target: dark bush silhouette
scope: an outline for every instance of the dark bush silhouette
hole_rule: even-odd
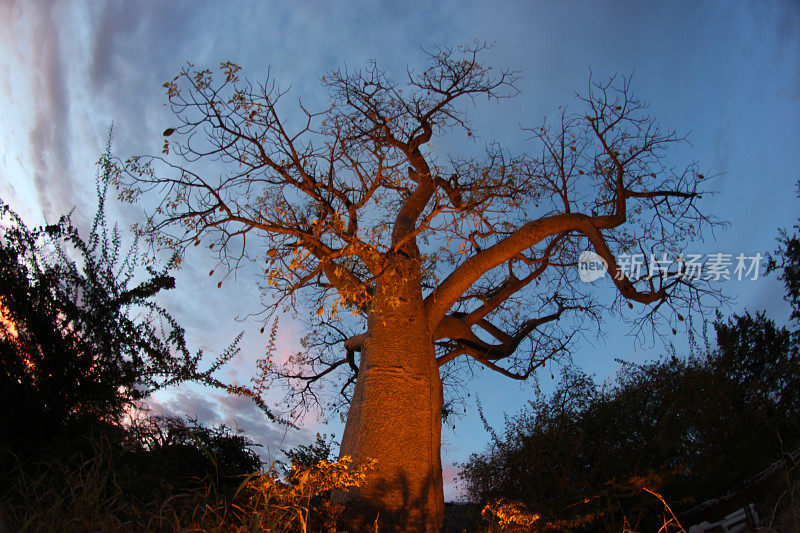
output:
[[[520,501],[550,521],[567,523],[576,528],[586,521],[592,531],[600,526],[619,531],[625,520],[636,530],[648,530],[661,515],[662,504],[641,489],[645,486],[662,494],[677,509],[685,510],[706,499],[723,495],[782,455],[783,446],[798,445],[797,409],[784,410],[787,398],[783,391],[796,388],[800,380],[794,345],[784,341],[790,337],[788,331],[780,329],[762,315],[746,315],[716,326],[724,343],[705,357],[671,358],[645,365],[625,364],[612,385],[598,386],[589,376],[573,369],[565,372],[555,392],[549,398],[532,401],[524,412],[510,419],[503,438],[496,437],[488,453],[472,455],[462,473],[467,494],[476,501],[488,502],[503,498]],[[764,352],[761,344],[748,352],[731,332],[754,334],[762,342],[777,341],[783,352]],[[789,370],[777,382],[761,378],[779,367]]]
[[[209,427],[175,418],[151,417],[140,411],[139,401],[157,389],[189,380],[250,396],[266,411],[263,402],[246,387],[229,386],[214,377],[214,373],[237,353],[238,339],[202,370],[203,353],[190,353],[182,329],[166,310],[155,302],[155,295],[176,285],[167,270],[144,265],[135,242],[125,249],[116,227],[109,227],[104,211],[109,169],[106,156],[100,160],[102,173],[97,181],[98,209],[87,238],[83,239],[67,214],[54,223],[31,229],[0,199],[0,406],[0,524],[48,530],[71,530],[65,521],[109,527],[126,523],[142,523],[146,529],[180,519],[180,498],[215,497],[211,507],[229,499],[246,476],[262,468],[252,441],[224,426]],[[165,504],[173,515],[161,513]]]
[[[135,242],[125,249],[116,226],[110,228],[105,216],[106,189],[112,170],[105,155],[100,162],[101,174],[97,180],[98,210],[87,239],[82,238],[67,214],[53,224],[30,229],[0,198],[0,318],[0,435],[0,448],[8,448],[18,455],[34,455],[40,451],[63,449],[68,456],[70,443],[94,430],[118,431],[127,409],[155,390],[185,381],[194,381],[253,398],[272,417],[260,397],[247,388],[227,385],[214,377],[215,372],[237,353],[238,338],[202,370],[203,354],[189,351],[182,328],[154,298],[161,291],[174,288],[175,282],[166,269],[157,270],[143,261]],[[54,445],[57,438],[63,437],[61,445]]]
[[[154,473],[162,478],[185,481],[190,478],[200,481],[206,478],[217,484],[221,483],[237,485],[242,481],[236,478],[258,471],[261,467],[261,460],[252,448],[257,446],[252,440],[224,425],[207,427],[192,420],[186,421],[176,417],[151,416],[136,422],[127,431],[125,441],[131,454],[141,459],[141,467]]]

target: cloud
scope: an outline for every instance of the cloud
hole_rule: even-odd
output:
[[[460,472],[460,468],[454,463],[444,463],[442,470],[445,498],[446,501],[461,501],[461,493],[458,486],[458,476]]]
[[[175,417],[194,420],[203,425],[210,427],[224,425],[234,430],[242,432],[260,446],[256,450],[265,462],[270,462],[276,458],[280,452],[313,441],[313,433],[310,428],[295,429],[270,421],[267,417],[252,401],[243,397],[224,394],[193,386],[186,386],[152,396],[145,402],[151,415]]]
[[[246,398],[228,395],[217,395],[216,400],[219,404],[222,415],[222,423],[231,427],[237,427],[246,428],[247,434],[251,435],[255,441],[262,445],[265,457],[274,458],[279,451],[290,449],[296,446],[313,440],[311,431],[307,428],[297,430],[271,422],[253,403]]]
[[[13,74],[24,84],[27,80],[31,93],[27,101],[33,108],[33,119],[28,136],[30,155],[30,171],[36,190],[40,207],[47,219],[53,220],[82,201],[71,178],[71,145],[74,141],[71,134],[70,110],[71,100],[64,71],[62,53],[63,46],[55,19],[58,5],[40,2],[31,2],[22,4],[13,4],[14,9],[8,8],[18,30],[13,46],[17,48],[17,53],[29,61],[29,72],[18,72]]]
[[[213,425],[218,423],[218,417],[216,405],[208,400],[208,396],[191,389],[177,389],[165,397],[158,396],[150,397],[145,403],[154,415],[159,416],[178,417],[194,419],[203,424]]]

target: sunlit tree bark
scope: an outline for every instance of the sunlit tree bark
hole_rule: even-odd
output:
[[[638,302],[644,310],[631,324],[671,328],[681,319],[678,309],[699,305],[709,288],[682,275],[677,262],[668,276],[654,274],[646,263],[638,276],[628,276],[616,259],[619,253],[654,253],[675,258],[710,220],[697,209],[702,178],[694,164],[677,172],[666,158],[666,148],[683,139],[660,129],[646,113],[646,105],[632,97],[625,78],[591,85],[575,114],[562,109],[557,120],[526,130],[532,150],[516,156],[494,143],[486,143],[481,156],[465,157],[437,151],[437,141],[465,137],[473,149],[478,147],[466,111],[473,104],[515,96],[515,75],[480,63],[480,45],[436,50],[422,71],[408,70],[403,82],[395,82],[373,62],[358,72],[336,70],[321,78],[330,95],[328,108],[313,112],[303,105],[285,106],[284,94],[270,78],[258,85],[239,78],[239,67],[225,62],[217,72],[188,66],[165,87],[179,123],[165,131],[164,156],[135,157],[122,163],[117,179],[123,199],[134,200],[149,190],[163,199],[142,230],[156,247],[184,248],[203,243],[217,256],[221,277],[252,261],[264,267],[263,293],[271,297],[264,321],[286,308],[310,309],[314,323],[303,352],[281,368],[268,359],[261,363],[261,383],[288,382],[290,408],[305,407],[321,400],[323,378],[340,379],[335,388],[350,402],[341,452],[361,461],[377,458],[377,470],[359,493],[348,495],[354,507],[375,511],[405,530],[438,530],[444,518],[440,453],[444,377],[467,361],[522,381],[551,359],[562,356],[578,332],[598,327],[600,318]],[[606,261],[618,298],[603,304],[578,277],[578,255],[589,248]]]

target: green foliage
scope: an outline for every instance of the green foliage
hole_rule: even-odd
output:
[[[704,358],[670,358],[646,365],[625,364],[612,385],[597,386],[590,377],[575,370],[565,371],[555,392],[548,398],[534,400],[524,412],[510,419],[503,438],[495,440],[487,453],[472,455],[461,474],[470,498],[484,503],[511,496],[550,521],[569,525],[571,529],[604,527],[619,530],[626,520],[633,528],[651,528],[663,508],[659,501],[642,491],[646,488],[659,492],[675,507],[686,509],[703,500],[722,495],[782,455],[782,444],[798,443],[797,411],[783,411],[784,395],[768,387],[776,382],[762,378],[791,358],[790,373],[781,376],[786,387],[794,389],[800,381],[796,358],[793,351],[781,353],[768,362],[761,358],[765,352],[747,352],[737,340],[729,337],[721,348]],[[754,318],[747,315],[722,328],[747,328],[759,338],[786,337],[788,333],[760,315]]]
[[[276,464],[279,470],[289,476],[298,468],[306,468],[316,466],[320,461],[331,462],[334,458],[334,453],[333,449],[336,444],[333,440],[333,435],[318,434],[316,436],[315,442],[308,445],[300,445],[284,452],[290,463],[289,467],[280,462]]]

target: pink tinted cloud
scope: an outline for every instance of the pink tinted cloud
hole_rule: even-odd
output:
[[[443,480],[445,496],[445,501],[461,501],[461,494],[458,485],[458,476],[461,470],[453,463],[445,463],[443,466]]]

